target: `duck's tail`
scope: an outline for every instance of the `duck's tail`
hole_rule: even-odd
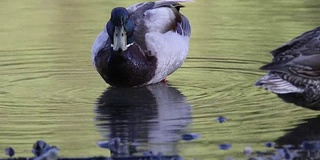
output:
[[[264,88],[264,89],[272,91],[273,93],[280,94],[296,93],[300,93],[304,92],[304,88],[299,87],[294,85],[287,81],[286,81],[283,79],[278,75],[269,73],[265,76],[259,79],[255,84],[255,86],[258,86]]]

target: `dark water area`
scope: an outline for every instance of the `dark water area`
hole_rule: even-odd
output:
[[[149,150],[156,153],[163,153],[171,155],[178,155],[178,145],[181,133],[186,132],[187,127],[191,122],[191,105],[187,103],[185,97],[175,88],[163,83],[159,84],[151,85],[145,87],[133,88],[109,88],[98,98],[95,111],[96,113],[96,125],[99,131],[107,140],[118,137],[127,142],[137,142],[142,145],[138,147],[142,149],[140,152],[145,152]]]
[[[0,45],[0,151],[10,146],[15,149],[15,157],[32,157],[31,149],[33,144],[40,139],[59,147],[61,157],[80,157],[111,156],[107,149],[99,147],[98,143],[120,137],[125,154],[130,154],[125,148],[135,143],[137,155],[147,154],[151,150],[153,154],[178,155],[187,160],[242,159],[269,157],[277,159],[299,157],[318,157],[320,135],[319,126],[319,112],[300,107],[293,104],[284,102],[274,94],[254,86],[256,80],[267,73],[258,69],[262,65],[270,62],[272,57],[268,52],[306,31],[313,29],[319,25],[320,1],[316,0],[271,1],[253,0],[242,1],[236,0],[198,1],[186,4],[180,11],[189,18],[192,26],[189,55],[183,66],[169,77],[167,84],[163,83],[137,88],[110,88],[97,73],[91,63],[91,48],[94,40],[109,18],[111,9],[117,6],[127,6],[139,2],[135,0],[122,1],[48,0],[37,1],[27,0],[23,1],[1,0],[0,5]],[[4,152],[0,153],[0,157],[7,158]],[[269,141],[271,145],[266,145]]]

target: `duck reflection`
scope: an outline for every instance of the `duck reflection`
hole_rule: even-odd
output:
[[[291,93],[287,94],[278,94],[276,95],[284,101],[288,103],[292,103],[298,106],[304,107],[307,108],[314,110],[320,110],[320,100],[312,102],[307,101],[306,99],[299,94],[295,93]]]
[[[186,101],[184,96],[175,88],[164,83],[160,83],[158,84],[134,88],[109,88],[97,99],[96,108],[96,124],[103,135],[105,139],[109,139],[120,138],[122,143],[128,148],[127,144],[137,142],[141,144],[138,148],[143,148],[152,152],[152,153],[177,154],[177,142],[180,138],[180,134],[191,121],[191,106]],[[133,153],[132,151],[123,151],[122,155]]]
[[[296,126],[295,128],[287,130],[287,132],[284,136],[280,137],[276,140],[276,144],[281,146],[290,144],[297,147],[307,141],[320,141],[320,126],[319,128],[320,120],[320,116],[318,116],[316,117],[304,120],[304,122]]]
[[[296,126],[295,128],[287,130],[287,132],[284,136],[280,137],[275,141],[277,145],[281,149],[277,151],[280,151],[284,148],[284,152],[283,152],[286,157],[290,157],[291,159],[295,159],[299,158],[300,159],[320,159],[320,126],[319,128],[320,120],[320,116],[304,120],[304,122]]]
[[[295,128],[287,130],[286,129],[287,133],[284,135],[275,140],[276,145],[275,148],[275,152],[272,153],[269,157],[269,159],[320,159],[320,126],[319,128],[320,120],[320,116],[304,120],[304,122],[296,126]],[[262,157],[267,154],[271,154],[269,153],[265,153]]]

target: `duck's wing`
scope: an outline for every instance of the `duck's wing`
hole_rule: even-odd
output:
[[[134,15],[135,17],[133,18],[139,17],[143,17],[143,12],[147,10],[152,8],[153,7],[155,2],[144,2],[140,3],[134,4],[128,7],[127,8],[128,13],[131,15],[132,18],[133,14],[136,14]],[[140,13],[142,14],[139,14]]]
[[[260,68],[260,69],[265,70],[280,72],[284,73],[288,73],[301,77],[303,77],[315,79],[320,79],[320,54],[313,54],[311,55],[300,55],[300,56],[293,59],[287,61],[277,62],[273,62],[265,65]]]
[[[109,42],[108,41],[109,37],[107,32],[105,27],[99,34],[96,38],[94,42],[91,50],[92,58],[92,63],[96,68],[96,63],[95,59],[100,51],[108,47],[111,47],[108,45],[106,45],[106,43],[111,43],[109,39]]]
[[[297,37],[285,44],[270,52],[275,58],[287,55],[293,55],[293,56],[301,54],[315,54],[319,53],[320,48],[319,43],[320,45],[320,27],[318,27],[314,29],[306,32]]]
[[[193,0],[170,0],[172,1],[160,0],[162,1],[151,2],[147,2],[135,4],[127,8],[130,16],[133,20],[135,24],[135,36],[138,36],[133,39],[143,39],[144,35],[148,32],[157,32],[164,33],[168,31],[173,30],[182,35],[190,36],[191,32],[191,27],[188,19],[179,12],[181,7],[185,7],[178,2],[189,2]]]
[[[191,2],[194,0],[159,0],[155,2],[144,2],[135,4],[128,7],[127,10],[129,13],[130,14],[134,14],[132,13],[136,12],[136,14],[145,12],[146,10],[158,8],[163,7],[174,7],[178,9],[178,12],[182,6],[183,7],[179,2]],[[143,16],[142,14],[141,16]]]
[[[189,2],[192,0],[173,0],[169,1],[161,0],[163,1],[150,2],[142,3],[133,5],[128,8],[130,16],[133,20],[135,25],[134,38],[135,43],[139,45],[141,49],[146,51],[157,58],[157,65],[154,78],[148,83],[154,83],[160,81],[173,72],[182,65],[183,61],[186,59],[189,48],[188,46],[191,32],[191,26],[188,20],[185,16],[180,13],[180,9],[184,6],[179,2]]]
[[[306,32],[284,45],[272,51],[271,53],[274,57],[272,62],[265,65],[259,69],[266,70],[275,71],[287,73],[296,74],[303,77],[314,77],[320,76],[320,26],[310,31]]]
[[[171,9],[173,14],[170,18],[171,21],[170,22],[166,22],[168,23],[167,26],[158,26],[155,25],[155,29],[157,29],[157,27],[159,27],[159,30],[168,31],[173,30],[180,34],[181,35],[190,37],[191,33],[191,27],[190,23],[186,17],[180,13],[180,8],[184,7],[183,5],[178,2],[192,2],[192,0],[175,0],[167,1],[163,0],[161,1],[157,1],[153,7],[153,9],[162,8],[166,7]],[[151,17],[159,15],[159,16],[163,15],[158,12],[154,11],[155,12],[148,12],[149,16]]]

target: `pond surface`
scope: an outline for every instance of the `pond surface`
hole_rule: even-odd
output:
[[[319,121],[318,112],[285,103],[270,92],[254,87],[255,81],[265,74],[259,67],[272,59],[268,52],[302,33],[319,25],[320,11],[320,0],[294,0],[290,1],[266,0],[222,0],[198,1],[186,4],[182,11],[192,23],[192,35],[189,55],[183,66],[168,78],[169,82],[135,89],[110,89],[91,64],[91,47],[94,40],[109,18],[111,9],[117,6],[127,6],[140,1],[132,0],[123,1],[51,0],[34,1],[30,0],[1,0],[0,5],[0,45],[0,76],[0,151],[9,145],[16,150],[16,156],[31,156],[31,147],[36,140],[42,139],[61,148],[61,156],[68,157],[99,156],[110,156],[109,152],[95,145],[98,141],[118,137],[140,143],[140,150],[151,150],[155,153],[176,154],[188,159],[202,160],[207,159],[223,159],[230,157],[241,159],[249,158],[243,154],[244,147],[250,147],[255,151],[265,151],[272,150],[265,147],[263,143],[276,141],[281,144],[298,143],[297,136],[301,141],[312,137],[320,137],[320,131],[316,130]],[[201,138],[191,141],[180,141],[181,134],[190,132],[199,134]],[[220,144],[232,144],[231,148],[227,150],[218,149]],[[221,115],[227,118],[223,124],[215,120]],[[0,153],[0,157],[5,157],[4,153]]]

